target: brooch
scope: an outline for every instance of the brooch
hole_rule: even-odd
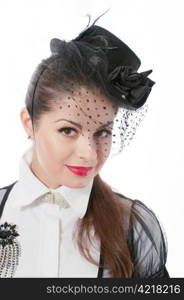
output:
[[[4,222],[6,223],[0,225],[0,278],[9,277],[13,277],[16,269],[19,262],[19,259],[21,252],[20,244],[19,243],[16,239],[17,236],[19,236],[18,232],[16,230],[16,225],[8,224],[10,223]]]

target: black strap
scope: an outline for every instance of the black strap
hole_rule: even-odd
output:
[[[0,189],[3,190],[1,189],[6,189],[6,191],[5,195],[4,195],[2,200],[0,204],[0,218],[1,218],[5,204],[9,194],[12,188],[17,181],[15,181],[15,182],[8,186],[6,186]]]
[[[102,278],[103,276],[103,265],[102,254],[100,250],[100,266],[98,270],[98,273],[97,278]]]

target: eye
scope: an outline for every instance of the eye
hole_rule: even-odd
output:
[[[113,134],[112,133],[110,130],[105,129],[100,131],[99,131],[94,135],[97,135],[99,137],[107,137]]]
[[[64,131],[64,135],[69,136],[75,136],[75,135],[77,132],[77,130],[73,128],[69,127],[64,127],[66,128],[60,128],[58,131],[58,132],[62,132],[63,133]]]

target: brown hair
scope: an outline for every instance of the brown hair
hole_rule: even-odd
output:
[[[101,245],[101,252],[104,266],[110,273],[112,277],[123,277],[130,278],[133,272],[133,265],[131,259],[127,241],[128,239],[128,228],[130,213],[131,215],[130,207],[121,201],[117,194],[113,192],[110,186],[102,180],[100,176],[96,175],[93,185],[89,201],[89,204],[87,212],[81,222],[79,220],[78,233],[78,244],[81,254],[92,263],[96,264],[88,249],[87,242],[92,243],[90,235],[90,229],[94,228],[95,235],[100,239]]]
[[[59,54],[52,55],[48,58],[43,60],[36,69],[30,81],[25,101],[26,107],[32,119],[33,126],[38,126],[41,115],[52,110],[54,105],[53,100],[58,92],[61,93],[72,91],[72,89],[80,86],[84,86],[93,89],[97,89],[106,96],[113,104],[120,105],[113,96],[108,93],[107,84],[107,62],[103,52],[97,51],[85,43],[70,41],[71,42],[61,41],[61,50]],[[127,240],[127,219],[130,215],[129,209],[116,193],[112,191],[111,187],[106,183],[97,175],[94,179],[93,185],[86,214],[82,220],[78,223],[76,240],[80,251],[84,257],[94,264],[98,264],[90,254],[87,244],[86,235],[90,241],[90,230],[93,226],[95,234],[100,241],[104,266],[108,269],[112,277],[131,277],[133,272],[133,265],[131,258]]]

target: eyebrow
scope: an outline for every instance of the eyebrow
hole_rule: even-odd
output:
[[[60,119],[59,119],[54,122],[65,121],[70,122],[72,124],[81,129],[82,129],[82,125],[71,120],[63,119],[64,118]],[[108,121],[107,123],[100,126],[99,129],[102,128],[103,128],[113,123],[115,121]]]

